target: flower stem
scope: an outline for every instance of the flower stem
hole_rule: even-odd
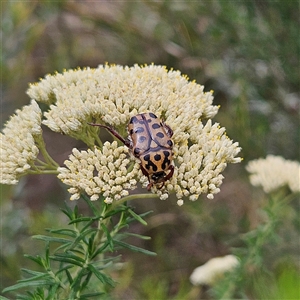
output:
[[[39,147],[40,151],[48,165],[51,169],[55,169],[56,170],[59,166],[56,161],[54,161],[50,155],[48,153],[46,149],[46,146],[43,138],[42,135],[39,135],[36,140],[37,143]]]
[[[156,198],[159,196],[156,194],[148,193],[146,194],[134,194],[124,197],[121,199],[112,203],[111,206],[112,209],[116,208],[118,206],[127,201],[138,199],[143,199]]]
[[[28,169],[27,174],[31,174],[35,175],[40,174],[56,174],[60,173],[56,170],[29,170]]]

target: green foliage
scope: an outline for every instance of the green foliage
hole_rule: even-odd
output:
[[[127,65],[148,63],[163,64],[170,68],[178,69],[205,86],[205,90],[214,89],[215,103],[221,105],[217,119],[226,127],[228,134],[242,146],[245,161],[270,153],[279,154],[290,159],[300,159],[299,146],[299,4],[295,1],[113,1],[84,2],[56,1],[2,1],[1,21],[3,38],[1,62],[3,91],[1,104],[4,120],[17,108],[29,101],[24,94],[29,82],[34,82],[46,74],[65,69],[89,66],[93,67],[105,62]],[[242,170],[235,167],[228,172],[219,197],[214,201],[203,200],[178,208],[163,201],[135,203],[139,210],[155,209],[156,219],[148,222],[147,230],[137,228],[137,232],[147,232],[153,237],[152,241],[143,235],[126,233],[128,222],[137,221],[144,224],[127,206],[121,206],[105,212],[106,220],[94,204],[87,201],[93,217],[65,208],[70,224],[67,228],[51,229],[48,236],[36,235],[43,243],[27,243],[28,230],[38,235],[46,222],[61,223],[53,210],[49,213],[48,206],[37,206],[46,197],[52,203],[64,197],[34,181],[26,183],[26,194],[22,184],[13,192],[1,192],[1,197],[17,200],[8,208],[1,202],[1,281],[4,285],[18,277],[18,267],[28,263],[23,270],[28,282],[18,282],[27,289],[32,282],[49,280],[51,289],[32,286],[28,295],[18,295],[19,299],[47,299],[55,291],[63,292],[63,288],[55,284],[57,278],[70,288],[75,279],[76,271],[84,265],[85,273],[80,273],[80,281],[73,285],[74,290],[82,288],[87,297],[93,297],[89,288],[100,293],[109,291],[119,299],[151,298],[151,290],[166,300],[181,294],[181,299],[218,298],[269,299],[299,299],[299,269],[298,265],[300,224],[299,203],[295,201],[277,204],[274,200],[261,205],[261,196],[253,193]],[[210,296],[201,287],[194,298],[181,293],[180,282],[186,282],[192,269],[213,257],[231,252],[231,246],[242,262],[238,271],[229,274],[210,291]],[[126,280],[126,287],[116,285],[114,292],[110,290],[110,270],[118,256],[113,252],[125,247],[139,252],[140,248],[123,241],[137,237],[159,253],[157,262],[152,256],[141,261],[138,256],[131,255],[133,273],[117,280]],[[63,145],[57,136],[49,135],[55,156],[61,158],[74,144]],[[24,262],[20,259],[21,251],[42,253],[44,243],[50,251],[42,256],[31,256]],[[29,202],[30,189],[34,189],[35,201]],[[38,271],[32,271],[31,262],[37,263]],[[30,215],[27,205],[36,212]],[[102,240],[97,247],[94,242]]]
[[[129,206],[123,204],[115,208],[111,205],[104,204],[98,201],[98,207],[92,202],[87,197],[83,196],[94,215],[90,216],[80,215],[78,205],[71,209],[68,205],[62,210],[69,220],[69,227],[49,230],[50,235],[34,235],[33,239],[45,242],[45,252],[44,256],[36,255],[37,256],[26,255],[27,258],[35,262],[43,271],[34,271],[27,269],[22,269],[26,278],[18,281],[18,283],[3,290],[4,293],[14,291],[20,289],[25,289],[27,296],[21,295],[17,295],[17,299],[86,299],[106,294],[116,284],[109,274],[109,270],[114,262],[120,258],[113,253],[125,248],[148,255],[156,255],[155,253],[130,244],[122,241],[127,235],[118,232],[123,228],[127,226],[134,221],[138,221],[144,225],[146,224],[141,215],[136,214]],[[134,233],[135,238],[147,239],[148,238]],[[56,245],[55,249],[50,249],[50,245]]]
[[[262,211],[264,220],[254,229],[241,236],[244,245],[231,251],[240,258],[240,265],[232,272],[227,275],[210,290],[213,299],[238,299],[247,297],[245,291],[252,288],[256,299],[298,299],[300,295],[299,284],[300,275],[299,270],[286,264],[278,277],[275,276],[272,269],[273,260],[276,259],[276,253],[273,249],[279,245],[283,238],[279,234],[279,229],[283,222],[286,214],[286,209],[290,202],[295,196],[294,194],[284,197],[284,193],[279,191],[274,195],[270,196]],[[287,277],[290,281],[290,284],[286,284]],[[293,294],[292,298],[286,297]]]

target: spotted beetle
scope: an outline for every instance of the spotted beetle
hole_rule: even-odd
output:
[[[128,138],[124,138],[113,128],[106,125],[89,123],[89,125],[98,126],[105,128],[128,147],[134,156],[140,160],[140,167],[143,174],[148,177],[149,183],[146,190],[150,190],[153,185],[161,184],[158,188],[162,188],[165,182],[173,176],[174,170],[172,154],[173,141],[171,139],[173,133],[172,129],[161,120],[153,113],[149,112],[150,113],[143,113],[133,116],[130,120],[128,126],[128,131],[129,135]]]

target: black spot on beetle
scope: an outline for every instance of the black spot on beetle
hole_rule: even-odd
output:
[[[153,121],[151,119],[147,119],[147,122],[150,123]]]
[[[166,170],[165,169],[171,164],[171,162],[168,158],[168,156],[171,154],[167,151],[163,151],[163,152],[165,156],[165,157],[162,164],[162,169]]]
[[[144,136],[139,136],[138,141],[140,143],[141,143],[145,142],[147,138]]]
[[[131,124],[138,123],[138,118],[134,116],[134,117],[131,118],[129,123]]]
[[[150,162],[153,163],[151,165],[154,172],[158,171],[157,170],[157,167],[154,163]]]
[[[152,123],[152,128],[155,129],[159,129],[161,127],[158,123],[154,123],[153,125]]]
[[[130,132],[129,132],[131,136],[134,132],[133,129],[130,129]]]
[[[167,143],[171,148],[173,145],[173,144],[172,140],[168,140]]]
[[[137,155],[135,156],[139,155],[139,154],[141,151],[141,149],[139,148],[134,148],[134,155]]]
[[[145,168],[148,170],[150,170],[151,166],[154,173],[155,172],[157,171],[157,167],[156,164],[151,161],[151,159],[150,154],[147,154],[143,156],[143,160],[147,162],[147,164],[145,164]]]
[[[165,151],[164,149],[163,154],[164,154],[166,158],[167,157],[171,154],[170,153],[169,151]]]
[[[155,173],[157,170],[157,166],[150,160],[149,160],[147,165],[146,166],[146,167],[149,171],[150,167],[152,167],[152,169]]]
[[[144,132],[144,128],[142,127],[139,127],[135,128],[134,132],[136,133],[140,133]]]
[[[155,160],[158,161],[161,159],[161,155],[159,154],[155,154],[154,157]]]
[[[157,116],[155,114],[151,113],[149,113],[149,115],[151,118],[155,118],[156,120]]]
[[[160,138],[163,138],[165,136],[162,132],[158,132],[157,134],[156,132],[156,136]]]

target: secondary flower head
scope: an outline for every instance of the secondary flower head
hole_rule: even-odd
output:
[[[118,147],[116,142],[111,143],[105,142],[102,151],[96,148],[94,150],[80,151],[73,149],[73,153],[65,163],[68,168],[59,168],[60,174],[57,176],[66,184],[72,186],[69,191],[72,195],[71,200],[77,199],[80,197],[80,193],[83,189],[91,198],[91,200],[97,200],[102,193],[106,203],[111,203],[113,198],[117,200],[129,194],[127,190],[135,188],[137,183],[134,177],[137,173],[137,165],[130,171],[128,171],[128,167],[131,161],[127,158],[128,149],[124,146]]]
[[[249,162],[246,168],[249,173],[251,173],[250,177],[250,181],[252,185],[257,186],[262,186],[263,190],[267,193],[271,192],[283,186],[288,185],[292,192],[300,192],[300,163],[296,161],[286,160],[280,156],[269,155],[264,159],[260,158]]]
[[[33,163],[36,159],[39,152],[36,142],[41,134],[41,116],[42,114],[37,103],[33,100],[30,105],[24,106],[21,110],[17,110],[15,114],[10,119],[6,124],[5,127],[0,135],[0,163],[1,175],[0,182],[3,184],[16,184],[20,176],[26,173],[33,165]]]
[[[240,158],[236,157],[240,150],[238,143],[234,143],[225,135],[225,128],[220,127],[217,123],[213,124],[211,120],[218,112],[218,107],[212,105],[213,97],[211,92],[203,92],[204,87],[192,81],[178,71],[168,70],[164,67],[152,65],[143,67],[136,65],[132,67],[102,65],[95,69],[80,69],[67,71],[62,74],[48,75],[38,83],[31,86],[28,91],[29,97],[49,105],[49,109],[45,114],[44,124],[54,131],[60,132],[82,140],[92,149],[96,142],[101,150],[90,150],[80,154],[75,150],[69,160],[65,162],[67,169],[58,169],[62,173],[58,176],[67,184],[71,186],[72,199],[78,198],[79,192],[84,190],[95,199],[105,191],[108,202],[121,196],[126,192],[112,192],[116,185],[125,189],[134,187],[133,179],[140,181],[143,185],[147,185],[147,179],[139,169],[139,159],[131,158],[133,165],[126,170],[130,176],[122,175],[127,180],[120,185],[115,182],[120,174],[118,168],[112,168],[109,173],[98,170],[84,172],[82,169],[95,170],[96,161],[105,154],[101,147],[102,143],[98,136],[98,128],[90,126],[88,122],[105,124],[113,127],[126,138],[126,131],[129,119],[139,113],[152,112],[165,121],[173,130],[174,134],[172,138],[174,143],[173,153],[175,168],[173,177],[167,181],[162,189],[152,188],[152,192],[157,193],[161,199],[166,199],[171,192],[175,193],[178,199],[178,204],[182,205],[184,197],[194,200],[198,199],[200,194],[206,193],[210,199],[218,192],[223,179],[221,173],[228,163],[241,162]],[[89,156],[84,161],[83,167],[78,165],[78,159],[80,155]],[[111,181],[104,180],[109,186],[103,187],[104,174],[111,176]],[[124,150],[114,153],[113,160],[117,160]],[[123,166],[128,165],[127,159]],[[80,168],[81,176],[77,175]]]
[[[195,269],[190,276],[190,280],[193,285],[211,285],[215,282],[227,272],[231,271],[239,265],[239,261],[237,257],[233,255],[227,255],[223,257],[216,257],[211,259],[203,265]]]

